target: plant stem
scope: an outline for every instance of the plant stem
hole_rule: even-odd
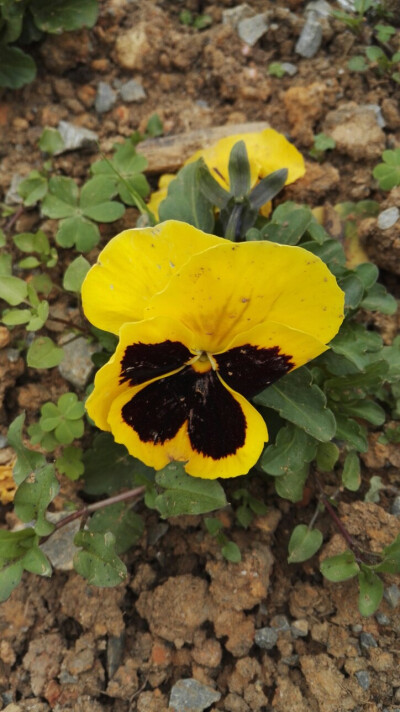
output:
[[[41,544],[48,540],[56,531],[73,521],[82,517],[88,516],[92,513],[108,506],[131,499],[140,497],[144,492],[146,488],[145,486],[141,486],[127,491],[100,501],[96,502],[68,515],[64,518],[55,524],[54,530],[48,535],[42,538],[40,542]]]
[[[49,314],[48,321],[54,321],[65,325],[71,327],[69,328],[75,329],[85,334],[86,335],[90,334],[89,333],[88,329],[85,328],[75,324],[67,320],[60,317],[56,317]]]

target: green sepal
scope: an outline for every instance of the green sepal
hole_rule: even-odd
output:
[[[251,181],[250,166],[246,147],[244,141],[240,139],[233,147],[230,152],[228,168],[229,178],[229,192],[236,198],[242,198],[247,194],[250,189]]]
[[[214,206],[220,208],[224,208],[230,199],[230,193],[223,189],[210,172],[203,159],[200,159],[198,167],[198,172],[199,188],[207,200]]]
[[[253,188],[248,196],[248,199],[252,208],[257,210],[270,201],[281,191],[285,184],[288,176],[288,171],[286,168],[282,168],[275,171],[260,180],[258,184]]]

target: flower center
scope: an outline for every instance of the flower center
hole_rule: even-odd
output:
[[[191,360],[188,364],[198,373],[205,373],[211,370],[217,370],[217,365],[214,359],[210,353],[202,351]]]

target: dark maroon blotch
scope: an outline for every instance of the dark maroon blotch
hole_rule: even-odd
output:
[[[263,348],[246,344],[242,346],[231,348],[225,352],[214,357],[218,365],[219,372],[222,378],[233,390],[237,391],[246,397],[252,397],[266,388],[290,371],[295,365],[291,360],[291,356],[280,353],[279,347]]]
[[[168,340],[164,342],[153,344],[147,344],[139,343],[131,345],[127,347],[121,362],[121,367],[120,384],[128,382],[133,386],[138,385],[161,375],[166,374],[184,365],[192,356],[188,348],[179,342]]]

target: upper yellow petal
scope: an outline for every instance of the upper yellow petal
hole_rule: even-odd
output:
[[[177,177],[173,174],[163,174],[160,178],[158,184],[158,190],[151,193],[148,203],[148,207],[158,221],[159,218],[159,207],[162,202],[166,199],[168,192],[168,187],[170,183]]]
[[[204,351],[217,352],[225,349],[236,335],[246,331],[268,320],[282,324],[310,335],[323,344],[328,343],[337,332],[343,320],[344,294],[337,284],[334,276],[320,259],[302,248],[266,242],[255,242],[235,244],[225,242],[192,257],[188,263],[174,273],[165,289],[152,298],[146,310],[146,316],[152,317],[163,315],[172,317],[180,321],[199,337],[200,346]]]
[[[195,254],[224,241],[220,238],[207,234],[194,227],[178,221],[170,220],[153,227],[127,230],[114,237],[106,246],[100,254],[97,262],[89,271],[82,286],[82,299],[84,312],[89,321],[99,328],[117,334],[122,324],[143,319],[144,310],[152,296],[165,287],[173,273],[183,265]]]

